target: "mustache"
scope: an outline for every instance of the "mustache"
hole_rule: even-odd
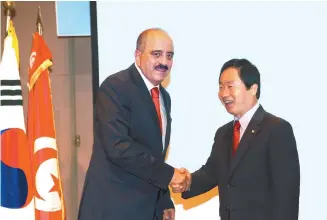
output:
[[[155,69],[158,70],[165,69],[163,70],[168,70],[168,66],[167,65],[159,64],[156,66],[155,65]]]

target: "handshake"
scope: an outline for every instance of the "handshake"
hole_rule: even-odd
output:
[[[172,178],[169,185],[172,187],[172,191],[175,193],[185,192],[186,191],[190,190],[191,183],[192,179],[191,175],[188,170],[184,168],[180,168],[180,169],[175,168],[173,177]]]

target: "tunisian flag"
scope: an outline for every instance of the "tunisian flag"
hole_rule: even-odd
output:
[[[35,210],[36,220],[65,220],[65,211],[63,194],[60,175],[54,123],[54,119],[49,72],[48,68],[52,65],[51,59],[52,55],[43,38],[37,31],[33,36],[32,48],[30,57],[29,68],[28,86],[29,88],[28,109],[27,134],[29,145],[33,155],[33,171],[35,175]]]

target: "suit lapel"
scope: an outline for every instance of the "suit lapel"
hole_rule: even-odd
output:
[[[265,112],[261,105],[260,106],[255,113],[252,118],[244,133],[242,137],[235,155],[233,159],[230,153],[231,160],[230,167],[230,178],[233,174],[237,166],[249,148],[251,142],[260,131],[260,124],[262,120],[265,113]],[[232,136],[233,128],[231,128],[231,142],[232,140]],[[232,145],[233,144],[229,145],[232,146]]]
[[[223,146],[223,155],[227,155],[222,157],[222,158],[226,158],[226,165],[229,171],[230,165],[230,164],[232,157],[231,158],[232,152],[232,145],[233,127],[233,122],[230,122],[227,126],[226,132],[223,138],[224,144],[223,142],[222,148]]]
[[[164,155],[166,155],[166,153],[170,139],[171,125],[170,106],[171,108],[170,103],[168,100],[168,95],[165,89],[160,84],[160,89],[163,99],[166,112],[167,125],[166,126],[165,144],[164,149]]]
[[[162,140],[161,138],[161,134],[159,124],[158,117],[156,111],[155,106],[153,102],[152,98],[146,86],[144,81],[140,75],[140,74],[136,68],[134,63],[129,68],[132,76],[132,80],[133,80],[135,84],[138,88],[140,95],[141,98],[144,103],[149,111],[149,115],[151,116],[153,123],[154,121],[155,132],[159,139]],[[161,145],[161,149],[163,148],[162,145],[162,141],[160,141]]]

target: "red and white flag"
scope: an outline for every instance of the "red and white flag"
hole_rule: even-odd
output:
[[[53,110],[49,71],[48,67],[52,66],[52,55],[49,49],[46,45],[43,37],[36,32],[33,36],[32,48],[30,58],[28,83],[29,89],[28,110],[27,131],[27,135],[30,148],[33,154],[33,171],[35,174],[35,206],[36,220],[65,220],[65,210],[63,192],[62,188],[58,158],[58,150],[56,142],[56,136],[54,122],[54,114]]]

